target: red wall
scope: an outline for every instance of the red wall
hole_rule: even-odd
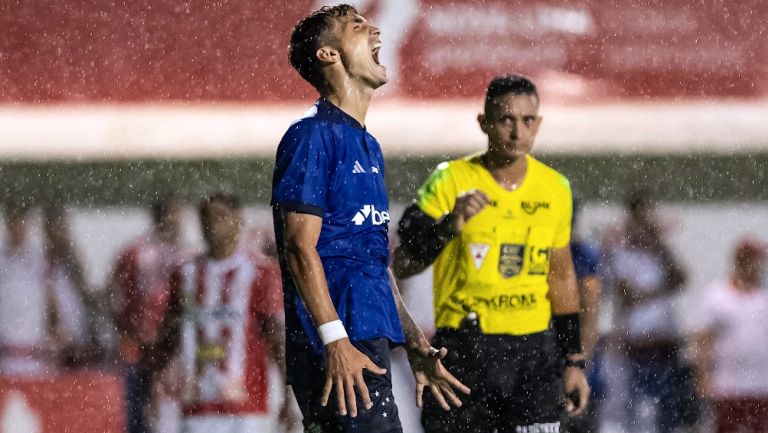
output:
[[[45,379],[8,378],[0,375],[0,413],[6,426],[14,426],[16,431],[21,431],[21,425],[29,424],[39,429],[36,433],[63,433],[67,432],[90,433],[122,433],[125,423],[122,379],[116,375],[93,372],[89,373],[64,374]],[[1,432],[4,425],[0,425]]]
[[[532,2],[524,0],[467,1],[449,0],[411,0],[420,4],[397,51],[400,76],[391,86],[393,96],[408,98],[475,97],[481,95],[489,77],[513,70],[566,84],[565,92],[580,86],[587,90],[577,97],[585,100],[607,98],[765,96],[768,91],[768,3],[758,0],[731,1],[705,0],[575,0]],[[224,101],[269,102],[299,100],[313,96],[312,90],[291,70],[286,58],[286,46],[293,24],[312,7],[308,1],[221,0],[216,2],[171,0],[11,0],[0,2],[0,103],[199,101]],[[386,5],[397,3],[372,0],[366,14],[378,25],[408,18],[403,14],[387,14]],[[384,25],[384,49],[396,49],[387,43],[387,29]]]

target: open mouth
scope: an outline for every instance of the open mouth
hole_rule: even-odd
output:
[[[372,56],[373,61],[378,65],[380,65],[379,54],[381,47],[381,43],[376,43],[378,44],[375,44],[373,49],[371,50]]]

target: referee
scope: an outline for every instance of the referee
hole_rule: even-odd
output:
[[[440,164],[419,191],[417,201],[406,209],[398,228],[401,242],[395,253],[393,268],[397,278],[407,278],[434,264],[435,321],[437,330],[432,345],[450,349],[443,363],[461,381],[474,391],[457,411],[446,412],[431,401],[426,401],[421,421],[427,432],[514,432],[518,433],[559,432],[564,408],[570,416],[583,412],[590,392],[584,373],[585,362],[580,339],[579,296],[570,247],[572,200],[567,178],[529,155],[543,117],[538,114],[539,100],[535,85],[523,76],[505,76],[492,80],[487,90],[484,112],[478,116],[479,125],[488,138],[488,151]]]

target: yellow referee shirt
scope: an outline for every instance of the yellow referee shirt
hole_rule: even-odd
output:
[[[434,263],[434,283],[435,317],[437,327],[458,328],[467,311],[475,311],[479,316],[483,333],[521,335],[544,331],[548,328],[551,315],[547,278],[551,250],[566,247],[570,240],[572,201],[569,182],[563,175],[532,157],[527,155],[527,172],[521,185],[515,191],[508,191],[500,186],[480,161],[479,156],[474,155],[461,159],[442,163],[418,191],[418,206],[428,215],[437,220],[451,211],[458,196],[475,188],[487,194],[491,203],[465,225],[461,233],[450,241]]]

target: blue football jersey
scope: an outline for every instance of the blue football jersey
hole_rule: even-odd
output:
[[[317,247],[325,271],[330,295],[351,340],[356,341],[385,337],[395,344],[404,343],[404,338],[387,272],[389,257],[388,239],[389,205],[384,178],[384,162],[379,142],[353,118],[326,100],[321,98],[304,116],[292,124],[282,139],[277,151],[271,202],[276,236],[280,255],[284,286],[288,352],[301,356],[300,351],[310,348],[317,352],[322,351],[322,344],[287,268],[282,243],[282,210],[312,214],[322,218],[322,226]]]

